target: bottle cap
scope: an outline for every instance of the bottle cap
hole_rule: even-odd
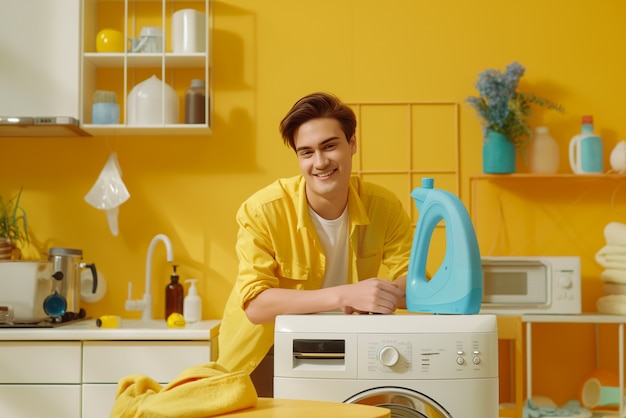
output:
[[[195,286],[197,279],[186,279],[185,282],[191,282],[190,286],[188,290],[188,295],[197,295],[197,290]]]
[[[205,86],[204,81],[205,80],[199,79],[192,79],[191,83],[190,88],[199,88],[204,89]]]
[[[582,123],[585,124],[593,124],[593,116],[591,115],[585,115],[583,116],[582,117]]]

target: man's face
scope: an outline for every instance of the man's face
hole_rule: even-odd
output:
[[[338,121],[332,118],[320,118],[311,120],[301,125],[296,132],[294,139],[296,151],[301,171],[305,179],[307,187],[307,198],[312,207],[316,209],[315,202],[326,201],[335,201],[339,204],[345,205],[349,186],[349,182],[352,166],[352,156],[356,151],[356,140],[354,136],[348,141]]]

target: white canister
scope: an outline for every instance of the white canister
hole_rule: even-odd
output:
[[[620,140],[613,149],[610,155],[610,164],[612,169],[620,173],[626,172],[626,140]]]
[[[179,99],[175,91],[166,83],[164,83],[154,75],[153,76],[135,86],[131,91],[128,97],[128,125],[151,125],[174,124],[178,123],[179,119]]]
[[[177,11],[173,14],[172,29],[172,48],[174,53],[189,53],[206,52],[207,39],[206,24],[206,15],[193,9],[183,9]]]
[[[557,172],[559,168],[560,157],[559,150],[559,146],[555,139],[549,133],[548,127],[542,126],[535,128],[535,135],[531,138],[529,146],[529,171],[532,173],[548,173],[552,174]]]

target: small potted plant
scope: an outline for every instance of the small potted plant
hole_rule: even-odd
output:
[[[20,201],[22,188],[16,195],[6,200],[0,195],[0,260],[6,260],[15,257],[19,258],[20,251],[18,245],[29,242],[28,231],[27,216],[25,211],[20,205]]]
[[[468,97],[466,100],[477,112],[484,130],[483,153],[483,172],[488,173],[510,173],[515,172],[515,153],[516,149],[523,151],[533,132],[525,119],[531,115],[532,105],[536,105],[562,112],[563,108],[559,105],[533,94],[517,92],[519,81],[526,69],[516,61],[507,66],[505,72],[489,69],[480,73],[475,87],[479,92],[479,96]]]

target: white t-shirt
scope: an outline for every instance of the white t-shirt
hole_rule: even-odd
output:
[[[309,206],[309,211],[311,218],[316,230],[326,257],[326,264],[325,275],[323,285],[324,288],[340,285],[348,283],[348,252],[349,224],[348,205],[337,219],[332,220],[328,220],[321,217],[313,210]]]

